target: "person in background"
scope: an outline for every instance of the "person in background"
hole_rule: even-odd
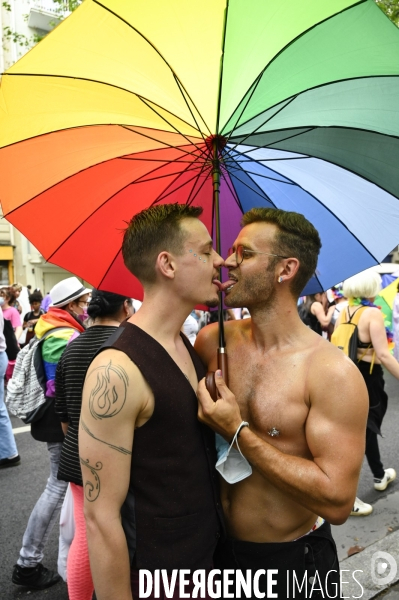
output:
[[[4,400],[4,378],[8,362],[8,358],[6,352],[6,345],[3,331],[4,327],[4,316],[0,308],[0,469],[19,465],[21,461],[16,444],[9,415]]]
[[[393,331],[394,351],[394,355],[395,359],[399,361],[399,282],[397,288],[397,293],[394,298],[392,318],[393,322]]]
[[[342,289],[342,284],[340,284],[331,288],[331,293],[333,297],[334,304],[332,303],[334,307],[334,311],[331,320],[331,324],[334,330],[335,324],[341,313],[348,305],[348,300],[344,295]]]
[[[23,324],[23,329],[27,329],[25,344],[28,344],[30,340],[34,337],[34,332],[36,324],[41,315],[45,314],[45,311],[41,307],[41,303],[43,299],[41,293],[35,292],[29,296],[29,302],[31,306],[31,311],[25,314]]]
[[[381,459],[377,435],[381,435],[382,422],[387,409],[388,397],[384,389],[385,385],[382,366],[399,380],[399,364],[389,351],[387,332],[384,323],[384,319],[380,309],[373,303],[381,288],[381,278],[375,271],[369,270],[358,274],[343,282],[343,294],[350,301],[345,314],[345,321],[349,320],[357,310],[361,311],[358,326],[358,344],[357,365],[364,379],[369,397],[369,409],[366,434],[366,457],[374,478],[374,490],[383,491],[396,479],[396,471],[392,468],[384,469]],[[366,516],[372,512],[372,506],[356,498],[351,516]],[[343,321],[339,320],[336,327]]]
[[[45,311],[43,312],[47,312],[51,304],[51,299],[50,292],[47,292],[47,293],[43,300],[42,299],[41,308]]]
[[[75,535],[69,551],[67,565],[67,577],[69,600],[91,600],[94,589],[90,568],[83,508],[84,493],[78,447],[78,434],[83,385],[87,368],[102,345],[121,323],[134,314],[132,300],[123,296],[105,291],[93,290],[88,312],[92,325],[67,347],[58,364],[56,374],[56,390],[55,411],[61,422],[65,437],[62,447],[57,479],[70,483],[74,501]]]
[[[327,309],[327,297],[325,292],[307,296],[304,302],[298,308],[299,315],[302,321],[311,329],[320,335],[322,335],[324,329],[326,329],[330,323],[336,306],[334,305]]]
[[[22,307],[19,301],[19,297],[22,291],[23,287],[20,283],[13,283],[11,287],[14,291],[16,298],[12,306],[14,306],[18,311],[20,315],[22,312]]]
[[[31,424],[31,434],[34,439],[46,443],[50,462],[50,473],[45,489],[32,510],[24,535],[19,557],[12,574],[12,583],[38,590],[47,588],[55,584],[60,580],[60,576],[43,565],[44,548],[53,526],[59,517],[67,486],[66,482],[57,479],[60,456],[64,435],[54,407],[54,402],[49,402],[48,407],[40,419]],[[77,330],[80,334],[85,330],[80,320],[87,305],[90,290],[86,289],[76,277],[70,277],[56,284],[50,291],[52,304],[47,313],[40,317],[35,327],[35,335],[39,339],[48,334],[41,346],[41,352],[46,381],[46,398],[50,399],[55,397],[55,375],[57,365],[71,337]]]
[[[16,300],[15,290],[11,287],[4,287],[0,289],[0,297],[5,298],[2,307],[4,319],[10,322],[16,338],[17,344],[22,332],[22,327],[20,315],[17,309],[13,306]],[[15,358],[10,358],[10,354],[8,354],[8,363],[5,376],[5,380],[6,384],[12,376],[15,364],[16,354],[14,351],[12,355]]]

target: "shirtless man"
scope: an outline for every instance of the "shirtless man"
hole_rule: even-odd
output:
[[[113,333],[105,349],[92,361],[87,373],[83,394],[79,438],[79,449],[85,492],[85,511],[91,570],[98,600],[129,600],[140,597],[140,569],[150,572],[163,569],[170,573],[174,569],[211,569],[222,518],[216,486],[214,435],[212,431],[198,422],[196,390],[205,370],[189,341],[180,332],[183,323],[196,304],[218,304],[217,268],[224,262],[213,249],[209,232],[199,220],[202,208],[175,204],[151,207],[133,218],[125,234],[122,248],[125,264],[143,283],[144,301],[139,311]],[[154,592],[145,598],[157,598],[156,586],[149,583],[151,574],[141,581]]]
[[[214,403],[201,380],[199,388],[199,418],[230,442],[243,421],[250,425],[242,427],[238,440],[240,449],[252,467],[252,475],[233,485],[222,482],[222,500],[229,536],[220,546],[214,565],[224,569],[278,569],[277,584],[273,589],[278,598],[303,597],[297,592],[304,577],[308,588],[307,597],[319,597],[316,592],[309,596],[312,587],[329,591],[331,599],[339,597],[339,573],[326,573],[339,570],[335,546],[331,536],[329,523],[340,524],[345,522],[353,506],[363,456],[368,403],[367,391],[357,368],[342,352],[304,325],[298,316],[296,300],[315,270],[321,243],[317,231],[302,215],[271,209],[253,209],[243,216],[243,227],[225,264],[229,271],[229,281],[224,285],[226,305],[232,307],[248,306],[252,319],[228,322],[225,329],[229,366],[229,388],[220,376],[215,377],[220,398]],[[216,369],[217,324],[201,329],[195,347],[211,371]],[[266,593],[266,576],[262,588]]]

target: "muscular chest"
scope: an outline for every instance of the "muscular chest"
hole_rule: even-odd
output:
[[[238,355],[230,358],[230,387],[234,393],[240,406],[242,416],[259,436],[287,451],[297,451],[299,445],[305,444],[305,423],[310,408],[306,396],[306,365],[303,358],[290,355],[267,357],[245,356],[244,352]]]

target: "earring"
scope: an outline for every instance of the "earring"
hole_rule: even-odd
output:
[[[278,283],[282,283],[283,282],[283,278],[284,277],[280,276],[278,278]]]

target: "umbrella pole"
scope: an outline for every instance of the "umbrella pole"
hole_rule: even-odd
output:
[[[213,166],[212,174],[213,186],[213,202],[215,214],[216,236],[216,249],[219,255],[221,254],[220,216],[220,163],[218,150],[218,140],[216,135],[212,142],[213,154],[212,162]],[[219,292],[219,303],[218,312],[219,334],[218,363],[218,367],[222,372],[223,377],[228,384],[227,356],[225,346],[223,306],[222,292]],[[221,281],[221,268],[219,271]]]

